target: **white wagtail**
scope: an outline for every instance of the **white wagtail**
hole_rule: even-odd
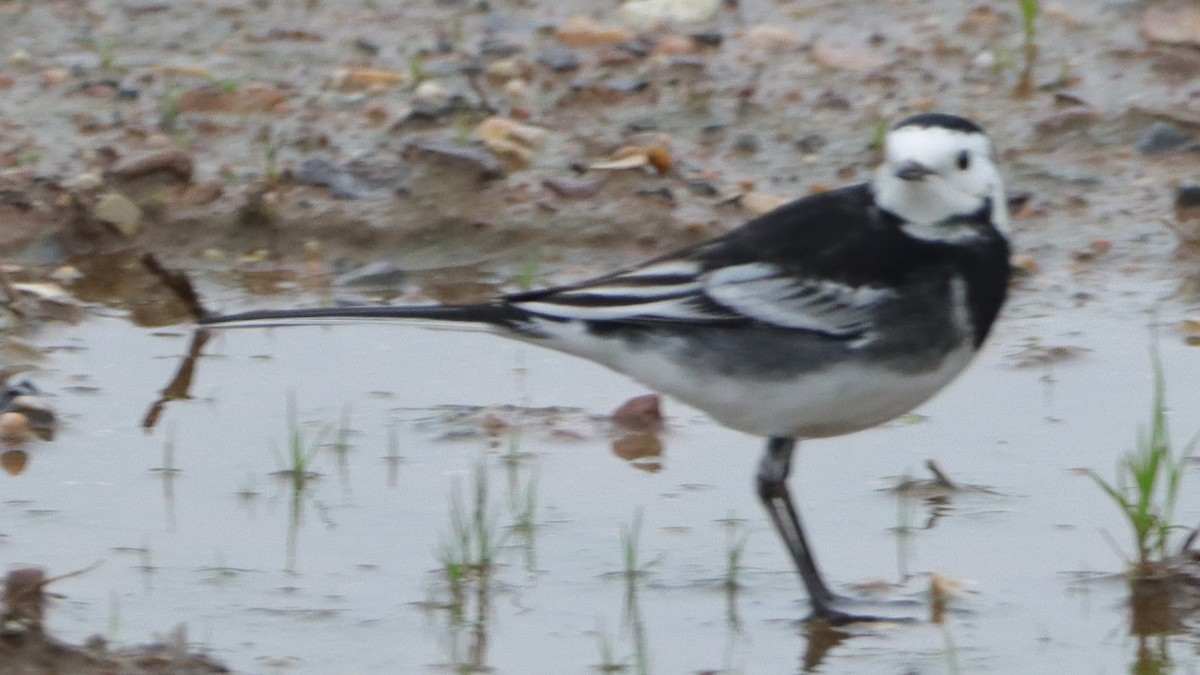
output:
[[[630,268],[576,284],[508,295],[483,304],[440,306],[370,306],[258,311],[201,318],[207,325],[277,320],[362,319],[427,319],[487,324],[503,335],[590,359],[705,411],[723,425],[769,439],[757,473],[757,491],[795,563],[812,601],[812,618],[839,624],[868,618],[845,613],[819,574],[786,483],[797,440],[843,435],[883,423],[925,402],[964,369],[984,340],[1005,299],[1010,274],[1006,200],[991,141],[978,125],[957,115],[933,113],[914,115],[895,124],[886,135],[883,161],[870,182],[799,198],[726,234]]]

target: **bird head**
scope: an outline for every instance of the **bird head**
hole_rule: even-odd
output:
[[[1007,231],[1008,219],[1006,199],[992,144],[985,132],[973,122],[962,117],[941,113],[927,113],[906,118],[893,126],[885,136],[884,158],[872,181],[876,204],[902,219],[909,234],[928,239],[952,239],[971,234],[954,217],[974,214],[990,205],[990,221],[1002,234]]]

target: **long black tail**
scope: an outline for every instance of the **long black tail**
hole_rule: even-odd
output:
[[[202,316],[197,320],[200,325],[217,326],[266,322],[280,322],[284,324],[318,322],[331,320],[396,319],[411,319],[490,324],[512,328],[528,317],[526,313],[505,303],[495,303],[464,305],[396,306],[353,306],[320,308],[257,310],[231,314]]]

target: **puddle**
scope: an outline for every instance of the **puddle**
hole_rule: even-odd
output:
[[[1150,414],[1152,341],[1161,348],[1177,439],[1200,427],[1200,360],[1175,329],[1189,311],[1170,297],[1185,272],[1163,223],[1175,185],[1195,169],[1192,152],[1148,156],[1135,150],[1139,133],[1163,118],[1195,135],[1187,97],[1195,57],[1146,41],[1138,3],[1056,2],[1039,23],[1038,93],[1012,100],[1017,9],[955,3],[816,3],[726,2],[718,20],[678,57],[585,48],[579,72],[547,73],[545,33],[577,11],[613,22],[614,3],[313,3],[297,14],[293,3],[103,3],[83,14],[70,3],[2,3],[9,40],[0,101],[15,140],[3,147],[5,244],[38,275],[13,279],[41,300],[30,317],[89,316],[77,326],[48,322],[34,344],[46,357],[30,376],[53,397],[61,424],[54,440],[1,454],[0,553],[8,566],[37,565],[53,576],[101,564],[55,585],[48,630],[77,644],[99,631],[118,646],[187,625],[189,638],[238,672],[734,672],[1153,672],[1194,658],[1196,638],[1186,634],[1130,635],[1154,620],[1131,616],[1117,551],[1128,535],[1116,509],[1079,467],[1110,475]],[[863,178],[873,157],[865,138],[879,122],[929,105],[976,115],[996,136],[1013,191],[1029,193],[1014,218],[1014,244],[1027,273],[978,363],[918,414],[858,435],[805,444],[791,482],[826,577],[840,590],[924,600],[932,580],[952,594],[942,623],[879,627],[849,635],[805,632],[805,594],[750,487],[763,441],[723,429],[674,401],[665,401],[666,428],[658,434],[620,435],[598,420],[645,389],[588,363],[479,333],[369,324],[220,333],[194,344],[181,306],[134,257],[103,251],[141,247],[210,270],[223,285],[204,297],[232,311],[245,292],[277,305],[292,291],[327,295],[340,264],[385,258],[409,275],[386,292],[445,302],[477,301],[519,277],[537,284],[585,277],[716,232],[749,216],[727,194],[794,195]],[[354,196],[268,175],[322,157],[376,160],[387,170],[415,137],[457,138],[483,120],[457,116],[412,129],[402,126],[416,90],[332,92],[326,77],[360,61],[477,98],[459,58],[515,40],[517,77],[488,85],[502,112],[546,126],[550,139],[530,165],[491,185],[477,185],[425,158],[398,189]],[[594,198],[539,189],[644,138],[669,140],[676,174],[615,173],[596,183]],[[183,92],[255,87],[276,82],[291,103],[256,116],[171,112]],[[196,175],[175,188],[113,182],[111,163],[180,145]],[[88,192],[128,191],[146,207],[143,231],[88,227]],[[43,269],[63,264],[61,280],[81,302],[136,304],[126,317],[49,302]],[[652,87],[597,101],[578,98],[576,82],[646,77]],[[925,480],[930,459],[962,490],[892,490],[904,477]],[[1176,521],[1200,521],[1191,467]],[[488,512],[475,516],[478,466],[487,478]],[[486,577],[470,568],[482,547],[494,560]],[[730,555],[740,561],[736,593],[726,592]],[[524,264],[518,275],[497,275],[488,265]],[[459,585],[449,583],[445,567],[465,561]],[[448,25],[464,44],[441,53]],[[601,244],[587,253],[561,254],[562,245]],[[634,594],[623,573],[635,548]]]
[[[1126,533],[1112,504],[1076,467],[1109,473],[1148,416],[1151,387],[1149,304],[1170,290],[1166,282],[1108,282],[1111,302],[1052,310],[1019,298],[975,367],[914,417],[857,435],[805,444],[792,482],[825,573],[839,588],[899,584],[892,596],[923,600],[935,572],[959,590],[943,623],[880,627],[821,649],[828,636],[808,636],[796,622],[805,612],[803,592],[749,487],[762,442],[718,427],[670,399],[655,470],[621,458],[622,439],[597,419],[645,389],[594,365],[481,333],[374,324],[230,331],[214,334],[195,363],[189,388],[176,387],[148,431],[142,422],[188,351],[187,329],[147,329],[102,316],[39,337],[52,353],[35,378],[56,400],[63,422],[55,441],[30,447],[22,474],[4,477],[2,549],[9,564],[32,563],[60,573],[103,561],[93,572],[61,582],[48,627],[65,640],[81,641],[101,628],[118,644],[187,623],[190,637],[239,672],[432,672],[477,667],[502,672],[588,672],[604,663],[655,672],[788,672],[816,663],[829,672],[1117,672],[1164,650],[1181,658],[1195,649],[1184,635],[1146,646],[1130,636],[1124,583],[1089,579],[1123,566],[1100,530],[1124,545]],[[452,503],[473,519],[475,467],[484,467],[494,562],[484,593],[468,579],[456,608],[442,567],[455,543]],[[1200,400],[1200,360],[1169,328],[1158,332],[1177,435],[1190,432]],[[969,491],[900,499],[890,489],[902,475],[924,477],[928,458]],[[1079,348],[1072,360],[1013,365],[1033,340]],[[725,592],[732,517],[746,536],[736,593]],[[627,595],[623,538],[640,514],[635,595]],[[311,475],[303,480],[277,474],[289,466],[293,427]],[[1196,522],[1198,507],[1187,476],[1178,522]],[[1167,304],[1158,309],[1163,323],[1180,308]]]

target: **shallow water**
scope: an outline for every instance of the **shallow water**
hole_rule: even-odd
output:
[[[866,628],[820,655],[797,620],[806,612],[803,592],[749,487],[761,440],[722,429],[681,404],[667,400],[662,457],[630,464],[613,453],[614,430],[596,419],[645,389],[595,365],[482,333],[377,324],[233,330],[213,335],[197,362],[189,399],[167,402],[153,430],[143,430],[141,421],[187,351],[188,329],[153,331],[104,316],[42,336],[51,356],[35,380],[55,397],[64,425],[55,441],[31,447],[26,472],[4,478],[3,552],[6,562],[43,565],[54,575],[104,561],[96,570],[54,585],[66,598],[51,609],[51,630],[74,641],[99,631],[121,644],[186,623],[190,637],[240,672],[437,672],[478,666],[500,672],[588,672],[606,662],[649,672],[788,672],[816,663],[826,672],[1122,672],[1138,658],[1122,581],[1104,576],[1123,567],[1103,531],[1122,546],[1129,538],[1116,510],[1095,485],[1071,470],[1089,466],[1108,476],[1149,415],[1151,320],[1170,325],[1182,309],[1167,301],[1153,318],[1143,309],[1170,293],[1171,283],[1134,279],[1107,283],[1108,301],[1075,307],[1021,291],[977,364],[914,417],[848,437],[805,444],[792,482],[824,572],[835,587],[854,593],[853,584],[901,583],[885,595],[924,602],[933,572],[961,586],[944,622]],[[457,497],[470,516],[476,465],[485,467],[495,563],[485,592],[468,582],[457,614],[440,560],[452,541],[451,502]],[[1195,428],[1200,364],[1169,326],[1157,331],[1178,438]],[[969,489],[937,499],[900,498],[888,489],[906,475],[925,479],[928,458]],[[290,398],[317,478],[298,482],[275,474],[287,464]],[[1086,350],[1061,363],[1022,368],[1013,365],[1031,341]],[[622,537],[641,515],[633,608],[626,591]],[[747,535],[737,593],[724,591],[728,552],[740,533]],[[1195,651],[1194,638],[1179,636],[1165,642],[1171,657],[1186,663]],[[1188,472],[1178,522],[1196,522],[1198,509]],[[510,528],[534,493],[531,534]]]

